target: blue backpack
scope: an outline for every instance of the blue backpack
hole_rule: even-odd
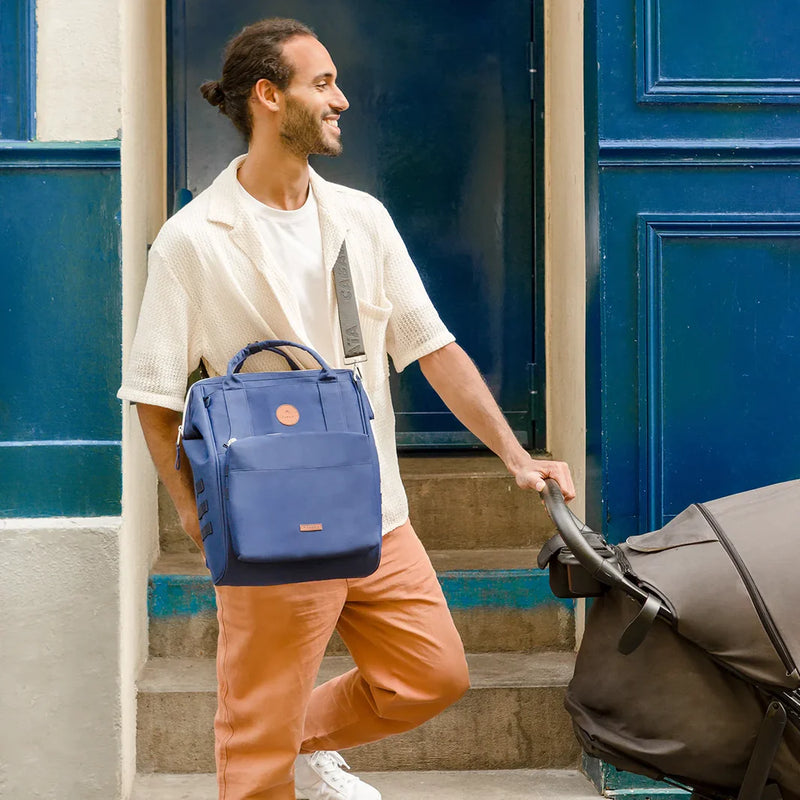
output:
[[[207,565],[215,584],[244,586],[283,584],[324,579],[363,577],[375,571],[380,561],[382,531],[379,464],[371,423],[373,413],[360,377],[350,369],[332,369],[313,349],[280,339],[249,344],[230,360],[226,375],[200,380],[190,387],[178,442],[178,459],[181,441],[193,471],[198,512]],[[239,373],[245,359],[265,349],[285,357],[292,371]],[[282,347],[295,347],[310,353],[322,367],[318,370],[301,370]]]

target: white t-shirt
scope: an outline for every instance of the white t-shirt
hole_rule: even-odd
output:
[[[337,351],[334,337],[339,331],[332,330],[329,320],[328,275],[323,262],[322,241],[317,202],[310,188],[306,202],[298,210],[282,210],[265,205],[249,194],[237,180],[237,184],[246,206],[256,219],[256,224],[265,246],[295,292],[309,344],[330,364],[335,363],[334,355]]]

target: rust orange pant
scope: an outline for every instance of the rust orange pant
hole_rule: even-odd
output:
[[[215,723],[217,768],[220,800],[294,800],[293,765],[298,752],[344,749],[412,729],[456,701],[469,687],[463,647],[429,559],[409,522],[384,536],[380,566],[373,575],[360,579],[323,581],[271,587],[217,587],[219,634],[217,659],[218,707]],[[355,661],[356,668],[314,689],[314,684],[329,638],[337,628]]]

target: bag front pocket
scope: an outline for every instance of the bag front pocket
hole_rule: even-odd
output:
[[[367,552],[380,542],[381,520],[379,477],[374,445],[369,436],[358,433],[307,432],[250,437],[232,442],[228,448],[226,505],[233,550],[239,560],[253,562],[284,562],[343,557]]]

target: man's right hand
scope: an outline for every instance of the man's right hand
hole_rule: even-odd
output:
[[[167,490],[177,510],[182,527],[203,552],[203,543],[197,514],[192,473],[190,463],[183,453],[180,462],[180,470],[175,470],[175,444],[182,415],[176,411],[158,406],[137,403],[137,410],[141,426],[150,452],[162,482]]]

